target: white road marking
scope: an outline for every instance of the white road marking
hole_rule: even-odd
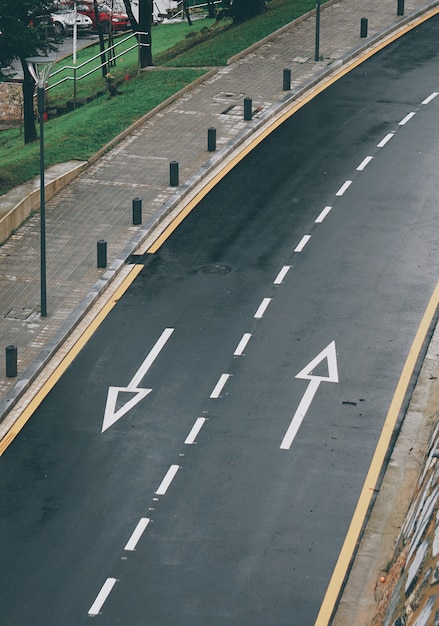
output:
[[[377,147],[383,147],[394,137],[394,133],[392,132],[393,133],[388,133],[377,145]]]
[[[171,466],[162,481],[159,487],[154,494],[158,495],[165,495],[170,485],[176,474],[180,468],[178,465],[171,465]]]
[[[292,267],[288,265],[289,266],[284,266],[280,271],[275,280],[274,279],[274,284],[278,285],[282,283],[284,281],[283,280],[290,269]]]
[[[313,380],[309,384],[294,415],[280,446],[280,449],[289,450],[308,410],[321,381],[317,380]]]
[[[350,186],[351,185],[353,181],[349,180],[347,180],[340,188],[336,193],[335,195],[338,196],[342,196]]]
[[[150,518],[141,518],[131,536],[129,540],[125,546],[124,550],[129,551],[134,551],[139,540],[150,522]]]
[[[416,115],[416,112],[411,112],[405,116],[399,123],[400,127],[404,125],[411,119]]]
[[[425,105],[430,103],[433,99],[439,95],[439,92],[434,92],[428,96],[421,104]]]
[[[128,385],[128,389],[136,389],[147,372],[174,331],[174,328],[166,328],[151,350],[142,364],[131,381]]]
[[[365,168],[370,162],[373,158],[372,156],[367,156],[360,164],[356,169],[358,170],[356,171],[361,171],[365,169]]]
[[[326,217],[332,209],[332,207],[330,206],[326,206],[322,211],[317,218],[316,217],[315,223],[322,223]]]
[[[217,398],[220,396],[221,392],[227,381],[230,376],[230,374],[222,374],[217,383],[210,396],[210,398]]]
[[[174,331],[174,328],[166,328],[161,335],[145,359],[127,387],[109,387],[107,397],[101,433],[105,431],[128,412],[153,390],[149,389],[138,388],[138,386],[145,375]],[[120,399],[124,396],[130,398],[116,410],[117,403],[121,404]]]
[[[105,582],[95,600],[88,612],[88,615],[93,616],[98,615],[102,607],[109,595],[112,589],[117,581],[117,579],[113,578],[108,578]]]
[[[241,356],[249,341],[252,336],[250,333],[244,333],[238,345],[235,350],[233,356]]]
[[[184,442],[186,444],[190,445],[195,443],[196,438],[204,424],[207,418],[199,417],[195,422],[189,434]]]
[[[117,387],[109,387],[101,432],[103,433],[106,430],[127,413],[152,391],[152,389],[136,389]],[[126,394],[131,398],[117,410],[116,409],[117,402],[121,394]]]
[[[304,235],[294,250],[295,254],[297,251],[297,253],[302,251],[310,239],[311,237],[311,235]]]
[[[306,366],[295,376],[296,378],[305,379],[310,381],[303,397],[302,398],[284,437],[280,446],[281,449],[289,450],[315,395],[322,381],[323,382],[329,382],[338,383],[339,381],[335,342],[333,341],[323,350]],[[313,374],[313,371],[325,358],[327,362],[328,372],[328,376],[317,375]]]
[[[264,298],[253,317],[256,319],[258,319],[262,318],[268,306],[271,301],[271,298]]]

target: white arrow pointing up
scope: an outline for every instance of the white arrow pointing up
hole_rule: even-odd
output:
[[[310,380],[310,382],[292,420],[281,444],[279,448],[288,450],[291,446],[321,382],[339,383],[335,342],[333,341],[323,350],[304,368],[294,378]],[[328,374],[325,376],[313,374],[313,370],[325,360],[327,361],[327,368]]]
[[[137,371],[127,387],[109,387],[106,404],[102,428],[102,433],[117,421],[137,404],[150,393],[152,389],[137,388],[145,375],[174,331],[172,328],[166,328]],[[116,410],[117,401],[120,393],[129,394],[129,400]]]

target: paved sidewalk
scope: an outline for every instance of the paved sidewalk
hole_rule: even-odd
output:
[[[317,83],[349,59],[418,15],[439,4],[439,0],[405,0],[405,16],[397,16],[397,0],[340,0],[321,7],[320,62],[314,62],[315,18],[312,14],[296,21],[251,49],[244,55],[212,73],[203,81],[145,120],[110,151],[95,162],[46,204],[48,318],[40,318],[39,310],[39,216],[31,217],[0,249],[0,422],[44,366],[48,358],[64,340],[111,280],[119,274],[127,259],[145,239],[153,226],[165,218],[210,171],[221,165],[229,154],[308,88]],[[5,369],[5,348],[10,345],[18,346],[18,377],[7,379]],[[96,242],[103,239],[108,243],[108,269],[99,271],[96,266]],[[143,201],[143,225],[132,226],[131,202],[137,196]],[[180,163],[180,187],[169,186],[169,163],[174,160]],[[210,126],[217,128],[217,152],[211,154],[207,149],[207,130]],[[243,97],[252,97],[254,116],[250,122],[243,119]],[[283,91],[283,69],[290,67],[292,75],[291,92]],[[368,38],[360,38],[360,17],[368,18]]]

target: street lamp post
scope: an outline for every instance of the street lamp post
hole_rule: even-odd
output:
[[[45,184],[44,151],[44,120],[45,98],[45,85],[49,76],[52,67],[55,59],[47,57],[28,57],[26,60],[30,72],[37,86],[37,104],[39,117],[40,133],[40,288],[41,316],[46,318],[47,314],[46,264],[46,239],[45,216]]]

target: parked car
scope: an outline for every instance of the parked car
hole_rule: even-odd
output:
[[[59,36],[64,36],[73,32],[74,25],[76,20],[77,31],[82,33],[91,32],[92,28],[92,22],[90,18],[82,14],[66,8],[61,8],[49,14],[45,14],[33,17],[30,22],[30,26],[36,26],[43,27],[47,29],[52,29]]]
[[[76,27],[78,32],[90,32],[92,29],[92,20],[87,16],[79,12],[76,12],[72,10],[58,10],[50,14],[50,18],[55,32],[59,35],[63,35],[72,34],[75,22],[76,20]]]
[[[110,32],[110,28],[113,32],[117,32],[129,30],[131,27],[128,16],[124,13],[112,10],[108,5],[102,3],[98,3],[99,22],[104,33]],[[98,28],[95,16],[94,7],[92,2],[83,1],[83,2],[77,4],[77,11],[82,14],[90,18],[92,22],[92,30],[97,32]]]

